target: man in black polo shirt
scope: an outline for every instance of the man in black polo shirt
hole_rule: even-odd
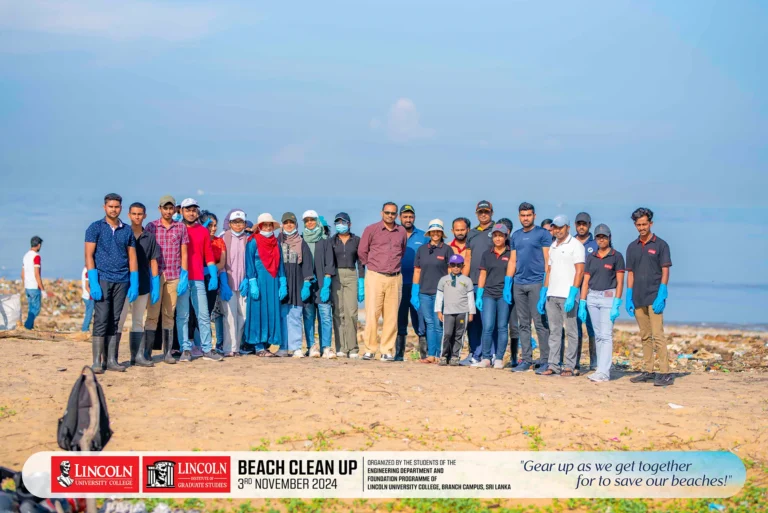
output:
[[[470,230],[467,239],[467,247],[468,251],[465,257],[465,262],[468,258],[469,264],[464,267],[469,269],[469,277],[472,281],[476,291],[477,290],[481,261],[483,254],[492,248],[492,243],[490,230],[495,224],[492,218],[494,212],[491,202],[482,199],[476,206],[476,213],[479,225]],[[463,366],[469,366],[480,361],[482,350],[481,344],[483,331],[481,315],[476,315],[467,327],[467,334],[469,341],[469,355],[459,363]]]
[[[666,386],[674,384],[674,375],[670,373],[667,344],[663,330],[663,314],[667,297],[667,286],[669,279],[669,269],[672,265],[669,246],[666,242],[651,232],[653,216],[653,212],[646,208],[638,208],[631,216],[639,235],[638,239],[629,244],[626,254],[627,287],[626,310],[630,316],[636,317],[642,339],[644,360],[643,371],[640,375],[633,377],[630,381],[635,383],[653,381],[655,386]],[[657,355],[659,360],[659,373],[654,375],[654,351]]]

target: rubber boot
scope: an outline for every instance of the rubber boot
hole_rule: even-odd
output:
[[[427,340],[425,336],[420,336],[419,339],[419,347],[420,359],[426,359],[428,351],[427,350]]]
[[[155,342],[156,337],[156,333],[155,329],[150,331],[144,331],[144,344],[143,348],[144,350],[144,359],[152,364],[152,353]]]
[[[105,337],[101,337],[93,336],[92,340],[93,363],[92,368],[94,374],[103,374],[105,370],[102,361],[102,356],[104,352]]]
[[[146,360],[144,356],[145,338],[145,332],[130,332],[131,358],[131,365],[135,365],[143,367],[152,367],[154,366],[152,362]]]
[[[597,357],[596,344],[595,337],[589,337],[589,350],[590,366],[590,370],[595,370],[597,367]]]
[[[396,339],[396,345],[395,352],[394,361],[403,361],[404,357],[406,342],[406,335],[398,335]]]
[[[121,372],[125,372],[126,368],[121,365],[117,362],[117,358],[119,346],[119,341],[120,335],[115,335],[107,337],[107,370]]]
[[[119,333],[115,335],[115,362],[119,365],[127,369],[128,366],[120,364],[119,361],[119,350],[120,344],[122,337],[122,333]]]
[[[511,338],[510,340],[511,356],[510,361],[505,368],[511,368],[515,366],[519,363],[518,355],[519,347],[519,338]]]
[[[172,357],[173,335],[172,330],[163,329],[163,353],[164,357],[163,362],[169,364],[176,364],[176,359]]]

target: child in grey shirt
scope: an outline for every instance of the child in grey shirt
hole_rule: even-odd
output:
[[[442,345],[442,351],[439,365],[444,366],[448,365],[455,366],[459,365],[460,354],[463,344],[463,339],[467,324],[472,321],[476,311],[473,284],[469,278],[461,274],[465,259],[460,255],[455,254],[449,258],[449,274],[438,281],[435,309],[443,326],[444,335]]]

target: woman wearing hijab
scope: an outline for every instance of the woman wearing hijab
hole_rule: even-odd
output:
[[[364,300],[364,284],[365,268],[359,261],[358,249],[360,242],[360,237],[351,232],[351,217],[346,212],[340,212],[334,217],[336,234],[328,240],[333,250],[336,273],[332,281],[333,329],[336,346],[336,357],[357,359],[359,349],[357,339],[358,304]]]
[[[283,339],[282,326],[280,315],[280,301],[288,295],[287,282],[279,242],[274,232],[281,226],[268,212],[259,215],[253,234],[246,245],[246,278],[248,282],[248,300],[245,332],[247,342],[255,346],[257,357],[275,357],[269,350],[270,345],[280,345]]]
[[[426,328],[427,356],[421,359],[420,363],[439,363],[443,333],[442,324],[435,309],[438,282],[448,274],[448,263],[454,252],[450,245],[444,243],[444,229],[442,219],[433,219],[429,224],[425,236],[429,239],[429,243],[421,245],[415,255],[413,282],[411,293],[411,304],[419,311],[425,322]]]
[[[291,212],[285,212],[282,217],[282,231],[279,236],[284,270],[287,282],[287,295],[281,302],[280,309],[283,334],[283,343],[276,356],[301,358],[305,356],[302,350],[304,300],[302,298],[302,292],[305,288],[309,290],[314,274],[312,263],[312,256],[308,245],[298,232],[296,216]]]
[[[336,358],[336,354],[331,347],[332,323],[332,309],[330,301],[332,278],[336,273],[332,246],[328,238],[327,225],[322,217],[313,210],[307,210],[302,217],[304,223],[303,238],[311,251],[314,273],[314,279],[310,287],[310,296],[305,299],[304,314],[304,328],[310,357]],[[319,348],[314,339],[315,319],[317,319],[319,338]]]

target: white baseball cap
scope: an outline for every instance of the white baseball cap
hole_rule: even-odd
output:
[[[195,207],[199,207],[198,203],[195,199],[191,198],[186,198],[180,204],[181,208]]]
[[[429,222],[429,224],[426,233],[437,230],[444,233],[444,228],[443,221],[440,219],[434,219]]]
[[[302,218],[302,219],[311,218],[315,219],[319,218],[319,217],[318,213],[314,210],[308,210],[303,213]]]
[[[231,213],[229,219],[231,221],[235,220],[239,220],[246,221],[247,220],[245,212],[241,211],[238,210]]]

